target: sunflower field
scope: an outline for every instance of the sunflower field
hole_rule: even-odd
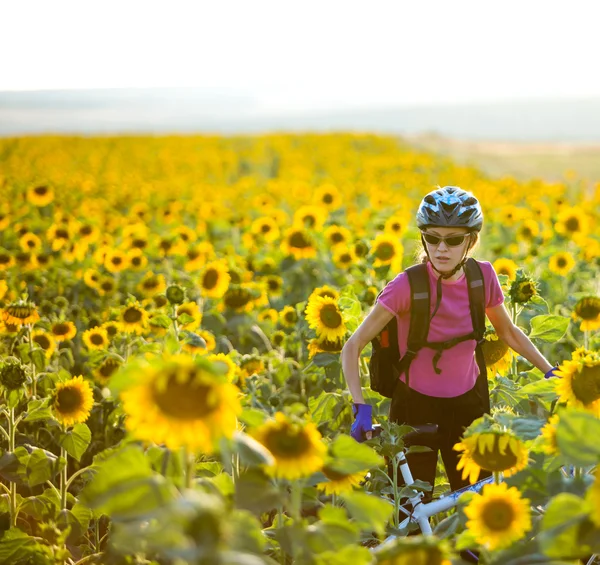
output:
[[[440,156],[416,151],[395,137],[342,133],[301,135],[120,137],[32,137],[0,140],[0,564],[19,565],[185,565],[254,564],[359,565],[444,565],[462,563],[466,549],[478,552],[481,564],[582,563],[600,549],[600,186],[569,173],[562,182],[493,177]],[[410,490],[393,480],[407,427],[388,423],[389,400],[368,389],[369,345],[359,358],[364,395],[384,433],[362,445],[350,438],[351,401],[340,366],[340,348],[372,307],[379,291],[400,271],[416,262],[420,244],[413,217],[420,199],[437,186],[456,185],[473,192],[482,203],[486,221],[474,257],[492,262],[502,284],[510,316],[551,362],[560,364],[557,378],[548,379],[508,348],[489,326],[484,347],[493,407],[492,414],[474,422],[457,445],[463,474],[475,483],[483,469],[497,479],[479,494],[464,493],[455,509],[433,518],[434,536],[422,536],[401,526],[400,499],[420,489],[440,496],[449,490],[441,463],[435,486],[418,482]],[[381,543],[391,533],[397,540]]]

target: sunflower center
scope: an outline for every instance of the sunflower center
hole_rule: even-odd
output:
[[[8,264],[10,261],[10,255],[6,254],[0,254],[0,264]]]
[[[78,388],[71,387],[67,387],[58,391],[56,399],[56,409],[62,414],[70,414],[76,412],[81,409],[83,402],[83,396]]]
[[[95,333],[90,335],[90,342],[95,345],[100,345],[104,344],[104,338],[101,334],[97,333]]]
[[[61,239],[68,239],[69,235],[67,231],[63,229],[58,229],[56,232],[56,238]]]
[[[587,298],[582,301],[575,309],[577,315],[584,320],[592,320],[596,318],[600,313],[600,299],[594,298]]]
[[[512,506],[503,500],[494,500],[488,502],[484,507],[482,513],[482,520],[488,529],[497,532],[507,531],[515,520],[515,514]]]
[[[284,317],[287,323],[295,323],[297,320],[297,315],[295,311],[291,311],[291,310],[287,312],[286,313]]]
[[[337,328],[341,325],[342,321],[342,317],[334,304],[326,304],[321,308],[320,315],[320,320],[326,327],[331,328]]]
[[[568,218],[568,219],[565,223],[565,227],[566,227],[568,231],[572,232],[579,231],[580,229],[580,223],[578,218],[573,216]]]
[[[272,230],[270,225],[265,223],[266,224],[262,224],[261,227],[260,231],[263,233],[267,233]]]
[[[508,351],[508,346],[503,340],[497,339],[498,340],[485,341],[482,345],[484,355],[486,364],[492,365],[501,360]]]
[[[565,258],[563,257],[559,257],[557,260],[557,266],[560,268],[564,268],[567,264],[567,262]]]
[[[203,278],[203,287],[208,290],[213,289],[216,285],[218,281],[219,276],[218,272],[214,269],[210,269],[206,271],[206,272]]]
[[[308,227],[312,227],[314,226],[316,222],[316,218],[312,215],[305,215],[303,219],[303,223]]]
[[[54,334],[60,336],[68,334],[70,330],[70,326],[68,324],[64,323],[58,323],[53,326],[52,330]]]
[[[518,461],[517,454],[513,453],[509,445],[507,445],[504,453],[501,452],[499,445],[499,437],[496,435],[492,449],[486,449],[485,442],[479,441],[477,447],[472,453],[472,457],[474,461],[479,467],[492,472],[502,472],[516,465]]]
[[[389,243],[382,243],[378,245],[375,255],[380,259],[384,261],[392,259],[395,254],[394,246]]]
[[[331,481],[336,481],[341,480],[349,476],[348,475],[348,474],[341,473],[327,467],[322,468],[322,473]]]
[[[579,373],[573,374],[572,385],[573,393],[577,399],[585,405],[588,405],[597,400],[600,399],[600,364],[593,366],[584,365]]]
[[[84,236],[90,235],[92,232],[92,227],[88,225],[84,225],[84,226],[80,228],[79,233]]]
[[[344,241],[344,237],[341,233],[337,232],[336,232],[331,235],[331,241],[334,243],[339,243]]]
[[[180,382],[176,375],[169,375],[166,386],[159,391],[155,386],[152,390],[153,397],[156,404],[164,414],[172,418],[184,420],[198,419],[214,411],[218,408],[218,397],[215,388],[210,385],[192,382],[189,379],[185,382]],[[195,374],[195,368],[189,372]]]
[[[277,458],[296,458],[309,451],[311,445],[309,437],[302,428],[294,429],[296,427],[289,425],[282,425],[282,426],[268,431],[265,438],[264,444],[271,453]]]
[[[122,257],[116,256],[111,258],[111,261],[113,265],[120,265],[123,261]]]
[[[352,259],[352,256],[348,253],[342,253],[344,254],[340,255],[339,260],[342,264],[346,264],[351,263]]]
[[[155,288],[159,285],[159,281],[155,276],[144,281],[144,285],[143,283],[144,288],[150,290]]]
[[[328,340],[327,339],[319,342],[319,348],[324,352],[339,352],[342,348],[342,343],[340,338],[334,341]]]
[[[295,248],[306,248],[311,246],[310,241],[306,238],[305,234],[300,231],[295,231],[291,236],[289,240],[291,246]]]
[[[106,359],[99,369],[99,373],[105,378],[109,377],[119,368],[120,364],[117,360],[110,358]]]
[[[103,291],[108,292],[112,291],[114,287],[113,282],[109,280],[105,280],[107,281],[102,282],[100,286]]]
[[[46,186],[39,186],[34,189],[35,194],[39,196],[43,196],[47,194],[48,192],[48,187]]]
[[[227,292],[224,298],[224,301],[227,306],[233,308],[241,308],[245,306],[251,299],[250,293],[243,289],[234,289],[227,291]]]
[[[322,202],[326,204],[330,204],[332,203],[334,199],[332,194],[330,193],[325,193],[322,198]]]
[[[128,323],[133,324],[139,322],[142,318],[142,312],[135,308],[127,308],[123,315],[123,320]]]
[[[279,290],[280,286],[279,281],[275,279],[270,279],[267,281],[268,289],[271,291],[275,291]]]
[[[33,341],[41,347],[42,349],[47,350],[50,346],[50,342],[49,338],[45,335],[44,334],[40,334],[33,337]]]
[[[137,238],[131,242],[132,247],[141,249],[145,247],[146,247],[147,243],[145,239]]]
[[[142,260],[141,256],[134,256],[131,260],[131,264],[135,267],[140,266],[142,262]]]

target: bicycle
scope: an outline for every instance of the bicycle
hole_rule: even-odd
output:
[[[433,535],[433,530],[429,521],[431,517],[454,508],[458,503],[459,497],[468,492],[480,493],[485,485],[493,483],[495,477],[489,476],[475,483],[442,495],[437,499],[423,503],[424,493],[420,491],[413,496],[408,498],[398,509],[407,517],[398,524],[397,530],[408,530],[408,526],[412,522],[416,523],[423,535]],[[422,426],[412,426],[415,430],[404,435],[403,439],[406,447],[413,445],[423,445],[430,446],[434,444],[437,433],[437,425],[429,424]],[[404,450],[398,453],[400,471],[406,487],[415,484]],[[478,558],[473,552],[466,550],[461,555],[474,563],[479,563]],[[378,547],[382,547],[393,542],[399,535],[395,533],[388,536]],[[600,555],[596,554],[591,556],[585,565],[591,565],[600,564]],[[376,424],[372,430],[372,438],[381,435],[381,427]]]

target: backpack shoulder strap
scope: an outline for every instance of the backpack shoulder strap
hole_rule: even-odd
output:
[[[416,353],[427,341],[429,328],[430,302],[430,296],[429,277],[426,264],[422,263],[410,267],[406,270],[409,280],[411,291],[411,304],[409,333],[407,343],[408,351]]]
[[[470,256],[465,263],[465,272],[467,280],[470,310],[473,325],[473,329],[478,343],[482,340],[485,332],[485,306],[486,302],[485,291],[485,287],[482,270],[478,262]]]

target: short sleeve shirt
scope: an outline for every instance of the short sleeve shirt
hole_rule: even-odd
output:
[[[475,357],[476,340],[467,340],[443,352],[437,364],[442,373],[438,374],[433,369],[433,357],[437,351],[424,346],[417,354],[410,367],[410,387],[425,395],[439,397],[453,397],[461,395],[473,388],[480,372]],[[442,280],[442,299],[438,310],[430,323],[428,341],[439,342],[468,334],[474,330],[470,314],[468,290],[465,272],[455,281]],[[396,316],[398,328],[398,343],[401,356],[406,353],[410,319],[410,284],[406,272],[402,272],[387,284],[377,302]],[[504,296],[496,273],[490,262],[478,261],[484,278],[486,308],[491,308],[504,303]],[[427,266],[430,285],[430,314],[432,314],[437,300],[437,275],[428,261]],[[401,380],[405,381],[405,375],[401,375]]]

